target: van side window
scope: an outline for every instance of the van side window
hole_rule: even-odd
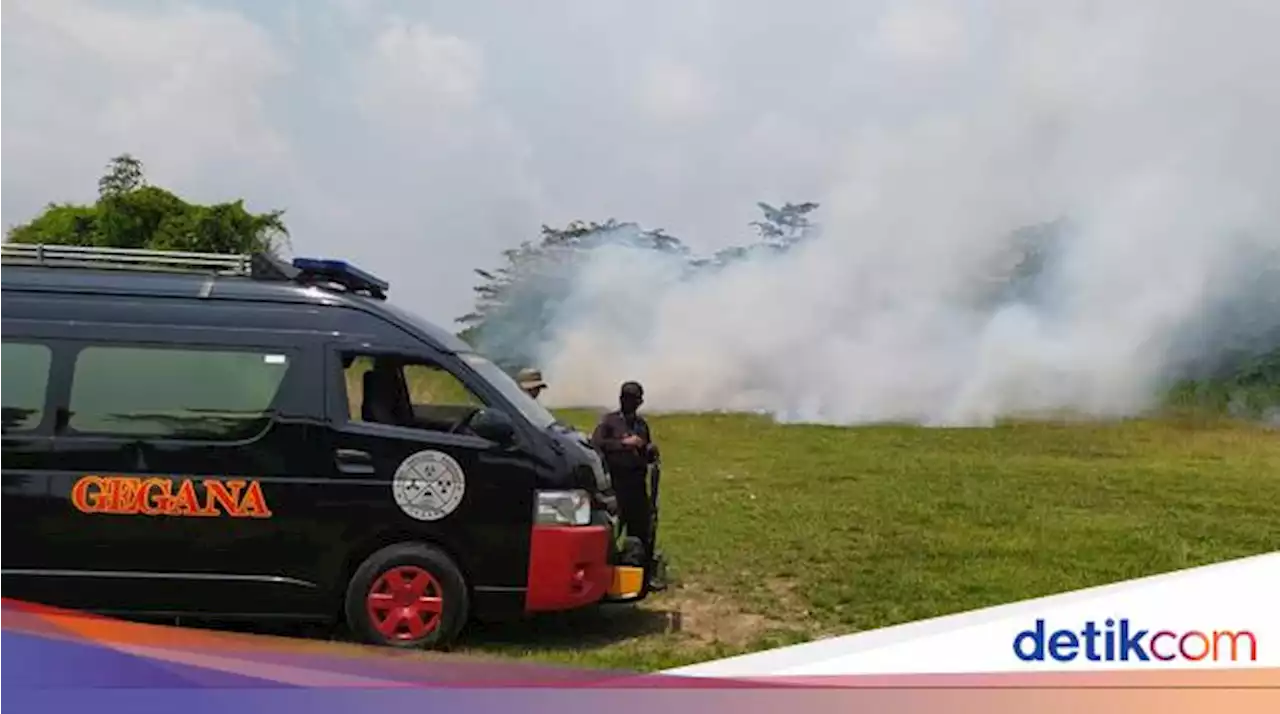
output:
[[[287,355],[272,351],[232,351],[192,348],[92,346],[82,349],[77,357],[69,403],[69,428],[78,433],[204,440],[240,440],[258,435],[270,423],[274,401],[291,363]]]
[[[474,411],[486,405],[461,380],[440,366],[431,363],[349,354],[344,356],[344,382],[346,386],[349,421],[377,423],[445,432],[457,432]]]
[[[3,403],[3,433],[32,430],[39,426],[43,417],[52,356],[50,348],[42,344],[5,341],[0,351],[2,358],[2,378],[0,399]]]

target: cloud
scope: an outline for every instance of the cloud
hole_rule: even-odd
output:
[[[350,3],[322,19],[281,12],[279,25],[230,9],[191,2],[136,6],[78,0],[5,3],[6,81],[4,203],[6,224],[27,220],[51,200],[91,201],[107,158],[127,150],[144,161],[150,179],[198,202],[246,197],[251,209],[284,208],[296,252],[342,255],[392,279],[400,302],[445,323],[469,309],[472,268],[537,227],[538,185],[527,169],[530,149],[517,124],[485,98],[485,52],[474,43],[421,21],[386,13],[372,3]]]
[[[894,3],[878,22],[871,43],[872,50],[892,61],[927,65],[960,59],[965,54],[968,32],[962,18],[957,16],[956,4],[937,0],[901,0]]]
[[[5,113],[5,209],[7,223],[28,216],[49,200],[87,199],[95,189],[95,180],[108,158],[126,150],[142,157],[156,181],[181,187],[203,184],[229,166],[245,161],[261,171],[288,161],[289,141],[271,123],[265,98],[291,68],[268,34],[236,13],[184,4],[167,4],[157,11],[111,8],[77,0],[15,0],[4,4],[6,60],[4,80],[9,98]]]
[[[445,325],[471,309],[472,268],[489,264],[498,253],[537,228],[540,183],[530,170],[530,147],[520,127],[488,95],[485,51],[468,39],[426,22],[388,14],[362,17],[350,30],[355,51],[332,80],[332,97],[344,99],[350,113],[334,121],[329,135],[338,142],[306,157],[309,192],[292,203],[305,232],[305,251],[339,254],[378,273],[392,284],[394,300]]]
[[[646,68],[637,87],[637,101],[641,110],[658,122],[665,124],[685,124],[705,118],[714,108],[713,90],[697,70],[685,64],[664,58],[655,60]]]
[[[474,110],[480,100],[484,69],[482,51],[461,38],[437,32],[424,23],[411,22],[393,16],[373,40],[371,50],[365,58],[357,98],[367,120],[401,129],[433,127]]]

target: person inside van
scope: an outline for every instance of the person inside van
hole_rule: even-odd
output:
[[[657,459],[658,451],[646,420],[637,413],[643,402],[643,388],[638,382],[628,381],[620,389],[619,410],[605,414],[593,432],[592,443],[604,456],[617,497],[620,515],[628,535],[648,542],[651,517],[646,481],[649,465]]]

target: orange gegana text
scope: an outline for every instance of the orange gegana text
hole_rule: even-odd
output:
[[[257,480],[234,479],[202,479],[203,499],[197,492],[194,479],[184,478],[103,476],[87,475],[75,482],[69,498],[78,510],[91,514],[200,517],[269,518],[273,515],[268,507],[260,484]]]

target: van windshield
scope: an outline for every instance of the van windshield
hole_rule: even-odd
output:
[[[544,429],[556,423],[556,417],[538,402],[521,389],[515,380],[495,364],[478,354],[469,352],[458,355],[485,380],[496,388],[537,428]]]

